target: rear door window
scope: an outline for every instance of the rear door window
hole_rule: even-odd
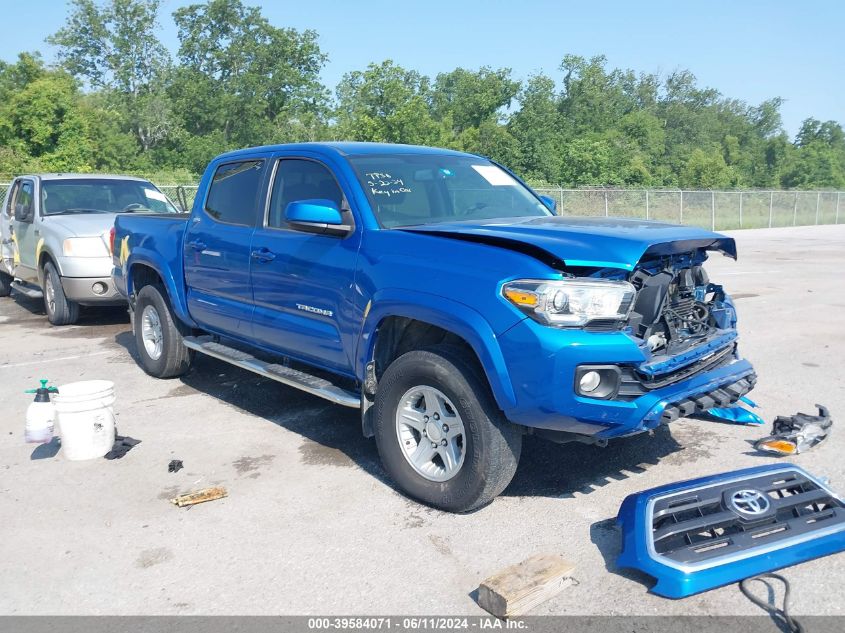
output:
[[[218,167],[211,183],[205,205],[205,212],[219,222],[245,226],[254,226],[256,219],[263,179],[264,160],[250,160],[223,164]]]

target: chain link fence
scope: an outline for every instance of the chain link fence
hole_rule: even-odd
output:
[[[822,224],[837,224],[845,221],[845,194],[837,191],[813,191],[757,190],[737,191],[633,189],[570,189],[537,187],[534,191],[555,199],[560,215],[621,217],[654,220],[698,226],[714,230],[722,230]]]
[[[198,188],[198,185],[157,185],[159,189],[179,207],[188,212],[192,209]]]
[[[566,189],[559,187],[534,187],[535,191],[555,200],[559,215],[598,217],[619,217],[654,220],[698,226],[714,230],[845,223],[845,192],[829,191],[744,190],[740,191],[590,188],[586,189]],[[194,185],[158,185],[159,189],[178,206],[188,211],[192,208],[198,187]],[[0,183],[0,199],[4,199],[9,183]]]

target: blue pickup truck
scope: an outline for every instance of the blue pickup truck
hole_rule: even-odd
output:
[[[703,229],[626,219],[560,217],[552,200],[536,194],[510,171],[486,158],[448,150],[400,145],[353,143],[306,143],[245,149],[215,157],[204,174],[190,215],[118,215],[111,235],[115,286],[128,298],[141,366],[150,375],[166,379],[188,372],[194,353],[204,353],[339,404],[360,409],[364,435],[375,438],[385,468],[400,488],[419,501],[450,511],[469,511],[488,502],[504,490],[517,468],[523,435],[534,434],[556,442],[607,443],[608,439],[642,432],[684,416],[738,401],[757,380],[751,364],[738,354],[735,307],[720,285],[710,281],[702,265],[712,251],[736,258],[735,240]]]

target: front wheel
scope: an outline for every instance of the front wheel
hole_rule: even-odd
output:
[[[407,494],[427,504],[452,512],[466,512],[485,505],[503,491],[514,475],[520,455],[522,434],[518,428],[506,420],[496,404],[483,373],[468,353],[454,347],[442,345],[425,350],[408,352],[389,365],[380,381],[375,404],[375,435],[380,456],[389,475]]]
[[[193,356],[192,351],[183,344],[183,337],[189,330],[173,314],[163,290],[156,285],[147,285],[142,288],[138,294],[134,310],[133,323],[137,348],[142,368],[150,375],[160,378],[176,377],[187,372],[190,367]]]
[[[74,324],[78,320],[80,309],[79,304],[67,298],[62,287],[61,278],[53,263],[48,261],[43,268],[43,294],[45,310],[50,323],[57,326]]]

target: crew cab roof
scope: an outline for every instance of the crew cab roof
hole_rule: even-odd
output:
[[[304,150],[323,152],[329,152],[344,156],[374,155],[385,154],[428,154],[462,156],[468,156],[469,154],[452,150],[425,146],[385,143],[337,141],[338,142],[308,142],[261,146],[237,150],[219,155],[219,159],[235,158],[259,151]]]

